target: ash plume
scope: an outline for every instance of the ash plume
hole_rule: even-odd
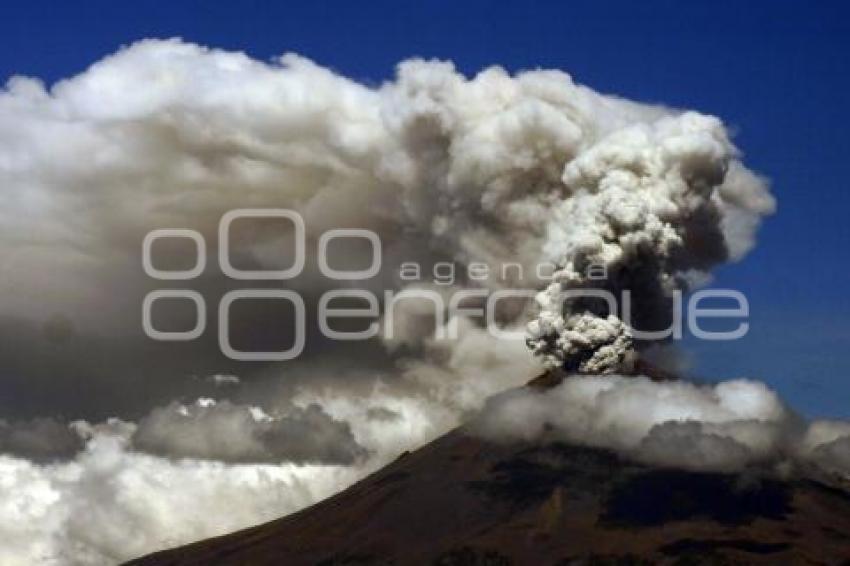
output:
[[[447,62],[414,59],[400,63],[394,79],[370,88],[293,53],[271,62],[174,40],[144,40],[96,62],[87,71],[48,87],[35,78],[13,77],[0,94],[0,366],[4,395],[0,395],[0,541],[0,563],[105,564],[258,523],[308,506],[480,413],[483,432],[495,438],[537,438],[551,427],[558,438],[606,446],[661,465],[732,469],[789,460],[846,474],[849,432],[844,423],[799,424],[767,388],[745,381],[702,389],[689,384],[667,385],[616,376],[643,347],[620,316],[589,302],[559,303],[561,292],[589,288],[633,292],[635,329],[665,328],[673,292],[689,290],[719,264],[740,259],[754,244],[759,221],[775,207],[764,179],[747,169],[719,118],[599,94],[560,71],[534,70],[512,74],[496,66],[466,78]],[[302,358],[283,364],[240,364],[222,356],[212,330],[189,345],[152,343],[141,331],[140,298],[163,284],[143,276],[140,243],[153,228],[196,229],[209,244],[208,266],[215,265],[219,220],[235,208],[289,208],[303,215],[309,252],[303,275],[286,282],[315,313],[322,292],[341,287],[321,274],[313,251],[321,234],[332,228],[365,228],[379,234],[384,249],[381,271],[358,285],[377,294],[425,287],[441,297],[459,290],[539,290],[538,305],[501,302],[497,314],[501,326],[529,339],[494,339],[474,317],[459,311],[437,320],[430,305],[401,302],[393,312],[396,336],[353,345],[325,339],[311,326]],[[277,269],[292,262],[292,234],[256,226],[232,231],[231,254],[242,269]],[[402,279],[398,271],[403,262],[489,267],[488,278],[461,275],[448,285]],[[521,389],[485,404],[490,396],[522,386],[548,365],[586,374],[543,395]],[[231,337],[248,351],[265,340],[265,307],[246,312]],[[212,266],[187,285],[215,302],[234,285]],[[359,268],[369,254],[354,246],[332,253],[333,264]],[[185,250],[164,246],[157,260],[182,270]],[[159,323],[191,328],[192,318],[174,308]],[[587,277],[590,266],[605,267],[604,281]],[[552,280],[536,268],[543,263],[556,267]],[[443,327],[454,329],[457,339],[435,337]]]
[[[620,296],[623,291],[632,292],[639,303],[630,323],[641,330],[663,329],[672,317],[671,297],[674,290],[688,291],[690,281],[703,279],[712,267],[724,261],[739,259],[753,245],[753,231],[762,216],[774,210],[774,202],[763,181],[742,166],[720,120],[690,112],[622,128],[598,139],[566,166],[561,180],[569,196],[555,205],[544,249],[559,266],[550,285],[539,296],[540,314],[529,325],[529,345],[551,365],[592,374],[621,371],[635,346],[630,327],[613,313],[563,304],[564,293],[574,289],[601,287]],[[606,276],[601,281],[587,277],[590,269],[601,269]]]

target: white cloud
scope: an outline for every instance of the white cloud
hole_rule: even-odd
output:
[[[762,383],[748,380],[736,380],[701,386],[686,382],[654,382],[646,377],[600,376],[573,376],[551,390],[519,389],[493,397],[471,426],[476,433],[496,441],[524,440],[529,441],[560,440],[619,451],[629,457],[652,464],[684,469],[716,471],[741,471],[749,468],[777,472],[787,469],[787,464],[814,466],[822,471],[850,480],[850,423],[822,421],[807,423],[784,406],[775,393]]]

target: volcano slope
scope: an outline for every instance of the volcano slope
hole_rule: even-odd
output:
[[[609,451],[559,444],[494,444],[476,437],[461,428],[396,461],[337,495],[293,515],[235,533],[160,552],[129,562],[135,566],[220,565],[346,565],[431,564],[441,566],[487,566],[569,564],[850,564],[850,493],[827,484],[803,479],[783,481],[754,475],[699,473],[654,468],[626,461]]]

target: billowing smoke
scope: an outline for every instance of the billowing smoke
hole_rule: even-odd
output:
[[[353,82],[294,54],[270,63],[174,40],[139,42],[48,88],[36,79],[14,77],[0,96],[0,416],[0,563],[105,564],[285,515],[343,488],[394,458],[477,415],[489,396],[523,385],[548,365],[590,374],[623,371],[643,346],[631,330],[665,328],[674,291],[692,289],[717,264],[742,257],[753,244],[758,223],[774,206],[764,181],[746,168],[717,118],[600,95],[558,71],[507,72],[495,66],[467,79],[446,62],[412,60],[401,63],[394,79],[374,88]],[[708,389],[611,377],[570,379],[547,395],[521,390],[493,400],[480,417],[489,436],[537,438],[545,420],[560,438],[611,447],[660,464],[725,470],[778,461],[777,454],[795,451],[794,460],[837,473],[847,469],[848,438],[843,423],[800,425],[766,388],[745,381]],[[212,314],[222,294],[237,287],[283,287],[300,292],[312,318],[324,292],[350,286],[323,276],[315,257],[320,235],[332,228],[365,228],[381,236],[382,266],[375,276],[355,284],[379,297],[378,327],[395,331],[357,344],[326,339],[311,317],[302,356],[287,363],[238,363],[219,352],[214,319],[203,336],[188,343],[155,343],[142,333],[141,300],[152,289],[181,287],[202,293]],[[231,281],[217,267],[218,226],[223,214],[236,208],[288,208],[304,217],[308,260],[300,277],[282,282]],[[154,281],[144,275],[139,254],[145,234],[157,228],[196,229],[207,243],[207,270],[191,281]],[[270,270],[292,265],[293,231],[260,223],[232,226],[230,260],[242,270]],[[513,340],[495,338],[475,313],[484,295],[473,293],[456,309],[435,309],[423,294],[394,303],[391,316],[382,291],[425,290],[448,305],[455,293],[512,289],[541,293],[538,307],[521,298],[500,301],[494,315]],[[267,321],[273,307],[264,305],[232,315],[231,341],[244,351],[274,349],[292,338],[288,325]],[[560,302],[561,292],[594,287],[633,294],[634,308],[630,322],[593,301]],[[192,253],[175,240],[159,242],[157,268],[179,270],[193,266]],[[348,240],[328,258],[338,270],[364,269],[370,252]],[[155,314],[159,328],[191,329],[195,314],[173,306]],[[421,267],[421,277],[402,276],[410,262]],[[604,280],[588,276],[592,267],[605,269]],[[522,333],[530,319],[531,350]],[[667,445],[687,447],[673,455]]]
[[[551,364],[588,373],[610,373],[620,370],[635,346],[630,329],[658,330],[672,319],[671,297],[674,290],[688,290],[690,282],[720,262],[741,257],[753,244],[753,229],[762,215],[772,212],[774,204],[762,181],[742,166],[720,120],[691,112],[675,116],[666,116],[652,122],[626,126],[592,141],[588,148],[566,165],[561,180],[569,197],[554,205],[545,250],[560,267],[547,289],[537,298],[542,312],[529,326],[531,346]],[[605,306],[601,310],[586,304],[570,305],[564,299],[567,291],[591,287],[615,292],[619,299],[624,290],[632,293],[637,302],[628,325]],[[602,270],[603,278],[593,277],[594,270]]]
[[[141,42],[98,63],[81,75],[55,85],[49,93],[34,79],[12,78],[0,102],[4,192],[1,256],[9,274],[4,280],[5,316],[61,313],[79,333],[88,322],[103,327],[120,304],[103,305],[100,289],[120,283],[135,291],[141,236],[154,227],[196,228],[212,243],[222,212],[241,207],[291,207],[302,213],[311,238],[334,226],[368,228],[384,236],[386,278],[392,279],[397,262],[419,260],[487,263],[493,276],[486,283],[540,287],[539,262],[552,261],[559,267],[552,286],[581,286],[590,264],[607,266],[612,284],[655,298],[684,283],[687,274],[742,255],[751,245],[755,226],[773,204],[762,181],[742,166],[721,122],[713,117],[638,104],[595,93],[556,71],[530,71],[513,77],[495,67],[467,80],[447,63],[414,60],[400,64],[396,81],[371,90],[291,54],[272,66],[245,57],[176,42]],[[235,236],[232,255],[256,266],[273,263],[289,236],[256,230]],[[535,331],[548,344],[552,335],[582,326],[542,315]],[[308,289],[317,285],[308,274],[290,283]],[[521,276],[500,268],[509,262],[522,264]],[[580,346],[568,337],[559,348],[563,353]],[[107,322],[125,324],[118,311]],[[608,334],[622,334],[615,323]],[[594,324],[588,333],[604,332]]]

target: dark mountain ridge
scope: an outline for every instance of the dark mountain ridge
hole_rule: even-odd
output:
[[[333,497],[287,517],[227,535],[160,552],[129,562],[135,566],[239,565],[296,565],[421,564],[460,566],[647,564],[850,564],[850,493],[807,479],[782,480],[759,473],[735,474],[701,473],[655,468],[630,462],[609,451],[563,444],[497,444],[477,438],[461,428],[398,460]]]

